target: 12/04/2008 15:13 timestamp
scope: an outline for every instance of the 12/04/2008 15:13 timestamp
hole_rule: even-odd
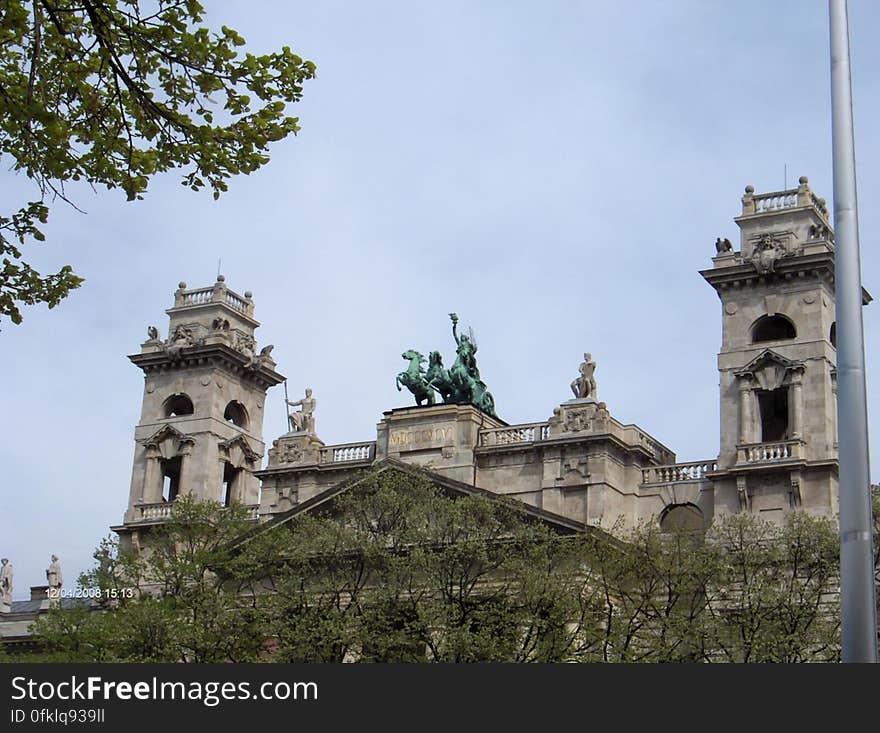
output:
[[[73,598],[84,599],[104,600],[125,599],[133,598],[135,594],[134,588],[80,588],[80,587],[69,589],[61,587],[51,588],[48,589],[48,595],[49,599]]]

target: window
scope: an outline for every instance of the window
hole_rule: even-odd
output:
[[[836,349],[837,347],[836,324],[836,322],[833,322],[830,328],[829,339],[832,345]]]
[[[233,501],[237,501],[237,480],[242,469],[235,468],[231,463],[225,462],[220,495],[220,501],[223,506],[227,507],[231,505]]]
[[[237,401],[230,401],[226,407],[224,414],[224,419],[241,428],[247,428],[248,422],[248,417],[247,412],[242,404]]]
[[[178,393],[167,398],[163,404],[163,413],[166,418],[177,417],[185,415],[190,415],[194,413],[194,407],[192,402],[186,394]]]
[[[794,324],[787,317],[780,315],[765,315],[758,319],[752,327],[752,343],[768,341],[786,340],[796,338],[797,334]]]
[[[161,465],[163,476],[163,501],[170,502],[175,500],[179,494],[180,489],[179,484],[181,465],[181,457],[178,456],[171,459],[161,459]]]
[[[789,413],[788,390],[785,386],[774,390],[757,390],[757,395],[761,424],[761,442],[769,442],[785,440],[788,436],[788,419]]]

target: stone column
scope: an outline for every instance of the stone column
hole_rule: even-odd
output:
[[[162,494],[163,476],[160,463],[160,452],[157,446],[148,446],[145,452],[145,466],[144,485],[142,493],[142,500],[146,503],[156,503],[162,501]]]
[[[742,379],[739,384],[740,396],[740,424],[739,443],[748,443],[752,442],[754,417],[753,416],[753,404],[754,398],[750,382]]]
[[[803,437],[803,387],[800,373],[792,376],[789,395],[791,400],[791,432],[792,438],[799,439]]]
[[[178,495],[182,496],[191,494],[192,490],[190,474],[191,473],[192,451],[194,440],[190,439],[184,439],[180,442],[179,455],[181,460],[178,484]]]

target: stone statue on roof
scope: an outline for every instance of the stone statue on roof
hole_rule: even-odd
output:
[[[50,591],[50,595],[52,590],[59,591],[63,584],[63,580],[61,568],[58,556],[54,554],[51,557],[50,565],[46,571],[46,576]]]
[[[584,359],[579,368],[579,375],[571,384],[572,391],[576,399],[586,399],[590,398],[595,399],[596,393],[596,382],[594,376],[596,364],[592,359],[590,353],[584,353]]]
[[[11,610],[13,587],[13,567],[7,558],[0,559],[0,612],[10,612]]]
[[[292,407],[300,406],[302,410],[290,412],[288,417],[289,421],[289,427],[291,431],[302,432],[315,435],[315,422],[313,414],[316,406],[316,399],[312,397],[312,390],[306,387],[304,399],[294,401],[286,400],[287,404]]]

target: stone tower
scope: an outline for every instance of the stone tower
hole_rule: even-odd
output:
[[[123,526],[116,528],[123,537],[129,536],[140,526],[170,517],[171,501],[185,493],[227,504],[234,502],[255,507],[259,504],[260,483],[254,472],[260,469],[264,452],[263,431],[264,406],[267,389],[283,381],[270,354],[271,345],[258,351],[253,333],[259,324],[254,318],[254,307],[250,291],[241,296],[226,287],[224,277],[219,275],[213,287],[189,289],[181,282],[175,294],[174,306],[166,311],[170,318],[167,340],[160,339],[158,329],[151,327],[139,353],[128,358],[144,372],[145,379],[141,419],[135,430],[135,451],[129,500]]]
[[[719,294],[722,307],[722,341],[718,359],[720,395],[720,447],[717,470],[713,477],[716,515],[746,510],[773,519],[796,507],[829,517],[837,514],[836,375],[834,265],[834,239],[826,203],[812,192],[804,176],[796,189],[757,195],[749,185],[742,199],[742,214],[735,219],[741,231],[739,251],[727,240],[718,240],[712,268],[700,273]]]

